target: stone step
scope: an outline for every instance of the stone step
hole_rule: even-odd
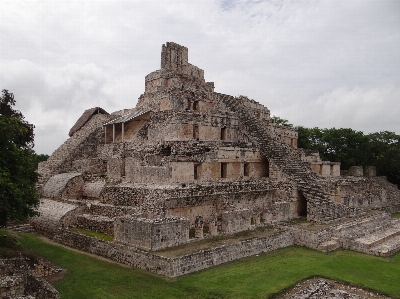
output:
[[[390,256],[399,251],[400,251],[400,235],[397,235],[393,237],[378,245],[371,248],[370,249],[371,253],[378,256],[386,257]]]
[[[323,252],[327,252],[335,250],[340,248],[340,242],[339,238],[333,237],[332,238],[332,239],[328,241],[322,243],[318,246],[318,250],[322,251]]]
[[[21,224],[8,226],[7,229],[10,230],[17,232],[24,232],[26,233],[35,232],[35,228],[30,224],[28,223],[26,224]]]
[[[397,236],[400,236],[400,223],[396,222],[393,226],[386,229],[385,230],[376,232],[357,239],[355,240],[359,245],[363,246],[368,249],[375,247],[381,244],[382,244],[388,240]]]
[[[369,225],[381,226],[384,224],[390,225],[390,223],[391,219],[389,215],[384,213],[381,213],[381,214],[359,218],[355,220],[347,222],[346,222],[335,227],[335,233],[339,233],[344,232],[348,230],[352,230],[353,228],[360,229]]]

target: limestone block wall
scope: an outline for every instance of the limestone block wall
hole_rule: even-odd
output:
[[[150,194],[150,190],[146,188],[137,188],[131,183],[122,183],[117,185],[106,186],[101,194],[100,201],[105,204],[110,204],[118,206],[140,206],[143,202],[145,198]]]
[[[201,251],[174,259],[171,262],[171,270],[168,274],[168,276],[175,277],[191,273],[235,260],[254,255],[264,252],[268,252],[293,245],[293,240],[292,235],[288,232],[277,232],[276,234],[266,237],[249,239],[235,244],[227,245],[208,250]]]
[[[104,181],[102,181],[98,180],[100,181],[90,182],[85,182],[85,183],[82,189],[82,196],[91,199],[99,199],[101,195],[101,193],[106,184],[106,182]]]
[[[263,252],[268,252],[293,245],[294,243],[292,234],[288,231],[278,232],[270,236],[259,238],[255,238],[234,244],[223,246],[208,250],[202,250],[195,253],[176,258],[168,258],[139,250],[133,247],[128,246],[105,241],[87,236],[64,230],[57,235],[55,240],[63,244],[122,263],[149,271],[170,277],[175,277],[195,272],[238,259],[262,253]]]
[[[193,167],[196,167],[197,181],[215,181],[220,179],[221,177],[221,164],[217,162],[206,162],[202,163],[198,163]]]
[[[86,214],[82,214],[77,217],[76,226],[83,229],[111,235],[113,235],[114,231],[114,219],[106,216],[96,215]]]
[[[319,250],[321,244],[330,240],[332,239],[333,233],[332,229],[323,229],[315,231],[297,228],[292,226],[289,228],[292,233],[294,244],[302,246],[306,246],[313,249],[318,250]]]
[[[189,220],[177,217],[169,217],[161,219],[149,219],[133,216],[124,216],[116,219],[114,231],[115,241],[119,242],[147,250],[157,250],[178,245],[187,243],[189,239]]]
[[[226,233],[232,233],[232,234],[237,232],[250,229],[251,223],[251,216],[252,216],[251,212],[247,209],[241,209],[243,210],[229,211],[222,212],[221,217],[222,227],[222,231]]]
[[[91,203],[87,208],[88,212],[93,215],[108,216],[106,217],[113,218],[118,217],[120,216],[138,214],[138,210],[136,207],[126,206],[117,206],[108,204],[96,203]]]
[[[125,160],[119,157],[114,157],[116,158],[111,158],[107,160],[107,175],[109,178],[116,179],[120,179],[122,175],[123,177],[125,174]]]
[[[42,191],[44,197],[55,198],[72,198],[77,199],[82,196],[82,190],[84,182],[80,174],[82,173],[72,172],[70,173],[64,173],[52,176],[46,183],[43,188]]]
[[[273,123],[268,123],[267,127],[270,132],[273,136],[277,136],[283,142],[289,145],[294,148],[297,148],[298,133],[294,129],[277,124]]]
[[[376,167],[374,166],[365,166],[363,170],[363,172],[364,176],[369,177],[375,177],[376,175]]]
[[[72,168],[74,171],[82,173],[88,172],[89,173],[99,173],[106,172],[106,168],[104,163],[100,160],[97,158],[89,158],[87,159],[82,159],[74,160],[71,162]]]
[[[83,205],[80,207],[76,205],[58,201],[47,199],[41,199],[40,202],[39,209],[38,207],[39,216],[34,217],[30,218],[30,222],[37,230],[45,232],[50,234],[54,234],[62,226],[68,226],[73,224],[76,222],[76,218],[84,209]]]
[[[291,207],[290,202],[286,201],[278,201],[276,202],[268,202],[266,203],[264,208],[262,211],[262,216],[261,216],[264,222],[268,223],[269,222],[273,222],[282,221],[297,217],[297,215],[293,215],[291,212]]]
[[[125,170],[126,176],[126,180],[135,183],[166,183],[171,182],[173,175],[170,167],[166,166],[142,166],[135,163],[131,163],[127,162]]]
[[[170,178],[171,176],[170,182],[176,182],[180,183],[184,182],[185,183],[194,181],[194,163],[192,162],[170,162],[171,172]]]
[[[390,183],[384,178],[371,176],[372,177],[362,177],[346,176],[339,179],[337,183],[339,187],[341,197],[345,205],[352,207],[377,208],[399,202],[400,198],[400,191],[397,186]]]
[[[71,169],[73,160],[91,158],[93,158],[88,156],[97,151],[96,150],[97,145],[102,142],[102,123],[110,119],[110,116],[103,114],[94,114],[86,123],[82,128],[75,132],[73,136],[66,141],[50,156],[48,160],[41,164],[39,173],[42,175],[42,181],[46,181],[50,176],[63,170]]]
[[[349,170],[348,174],[351,176],[353,176],[362,177],[363,175],[363,167],[361,166],[352,166]]]
[[[98,145],[96,150],[96,154],[98,158],[104,161],[108,161],[110,159],[114,157],[122,157],[126,146],[128,145],[124,143],[110,143],[108,144],[100,144]]]

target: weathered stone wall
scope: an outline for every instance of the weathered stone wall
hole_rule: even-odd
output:
[[[102,124],[111,118],[111,116],[104,114],[97,114],[92,116],[88,122],[62,145],[51,155],[47,161],[43,162],[40,166],[39,172],[42,176],[41,179],[41,183],[46,182],[51,175],[58,173],[63,170],[68,170],[72,168],[72,161],[82,159],[93,158],[92,154],[96,152],[97,146],[98,144],[102,143],[103,138],[102,131]]]
[[[152,250],[152,251],[175,246],[187,243],[189,239],[189,222],[186,218],[173,217],[169,217],[161,219],[149,219],[133,216],[124,216],[116,219],[114,231],[115,241],[147,250]]]
[[[84,173],[90,173],[94,174],[98,173],[102,173],[106,172],[106,166],[102,161],[97,158],[87,158],[89,159],[85,159],[73,160],[71,163],[72,169],[77,172]]]
[[[110,157],[107,161],[107,175],[109,178],[116,179],[120,179],[122,175],[123,177],[125,174],[125,160],[119,157],[111,158]]]
[[[122,183],[121,184],[108,186],[105,187],[100,199],[102,203],[106,204],[110,204],[118,206],[140,206],[143,202],[145,198],[149,195],[150,191],[149,189],[145,188],[136,187],[133,183]]]
[[[100,198],[101,194],[102,191],[106,184],[106,182],[105,181],[97,180],[99,181],[90,182],[86,182],[83,187],[82,190],[82,196],[91,199],[96,199]]]
[[[58,229],[61,225],[67,226],[75,223],[77,215],[81,213],[84,209],[83,205],[80,207],[76,205],[58,201],[47,199],[42,199],[38,209],[39,216],[34,217],[30,218],[30,222],[34,227],[40,231],[46,232],[50,234],[54,234]]]
[[[45,280],[39,276],[34,273],[31,273],[33,274],[27,276],[27,279],[25,287],[25,294],[29,294],[35,297],[36,298],[57,299],[59,298],[59,294],[57,290],[53,287]]]
[[[222,212],[221,217],[222,227],[222,231],[226,233],[235,233],[241,231],[250,229],[251,223],[251,216],[252,216],[251,212],[247,209],[241,209],[243,210],[227,211]]]
[[[361,166],[352,166],[349,170],[349,175],[351,176],[362,177],[363,175],[363,167]]]
[[[93,215],[97,215],[106,216],[110,218],[114,218],[120,216],[127,215],[138,214],[137,208],[136,207],[126,206],[118,206],[107,204],[97,203],[93,203],[89,205],[87,209],[89,213]]]
[[[83,214],[77,217],[76,227],[84,229],[97,232],[112,235],[114,234],[114,219],[106,216],[97,215]]]
[[[336,179],[337,184],[340,191],[340,195],[345,205],[352,207],[375,208],[380,208],[398,203],[400,199],[400,193],[396,185],[391,184],[384,178],[371,176],[367,177],[353,176],[347,176]]]
[[[42,278],[59,272],[41,259],[36,258],[20,257],[21,258],[4,259],[0,261],[0,295],[4,298],[17,298],[27,296],[30,298],[35,298],[58,299],[60,294],[46,281]]]
[[[55,198],[72,198],[77,199],[82,196],[82,190],[84,182],[82,176],[81,178],[81,173],[72,172],[70,173],[64,173],[52,176],[47,182],[44,186],[42,192],[44,197]]]
[[[60,231],[55,240],[65,245],[69,246],[94,254],[101,256],[142,269],[170,277],[175,277],[191,273],[214,266],[242,258],[258,254],[263,252],[267,252],[293,245],[293,238],[291,233],[287,231],[279,232],[270,236],[243,241],[235,244],[227,245],[208,250],[201,251],[176,258],[168,258],[139,250],[133,247],[113,243],[68,231]]]

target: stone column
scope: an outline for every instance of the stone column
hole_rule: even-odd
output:
[[[201,216],[196,216],[195,225],[195,238],[204,238],[203,231],[203,224],[204,226],[203,217]]]

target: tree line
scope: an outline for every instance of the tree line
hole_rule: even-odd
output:
[[[294,126],[286,120],[274,116],[270,119],[277,124],[295,129],[298,133],[298,147],[318,151],[323,161],[341,162],[341,169],[347,170],[352,166],[375,166],[377,171],[377,175],[383,176],[387,176],[389,181],[400,186],[400,135],[393,132],[385,131],[367,134],[348,128],[336,128],[324,129],[316,127],[314,128],[309,128],[301,126]]]

